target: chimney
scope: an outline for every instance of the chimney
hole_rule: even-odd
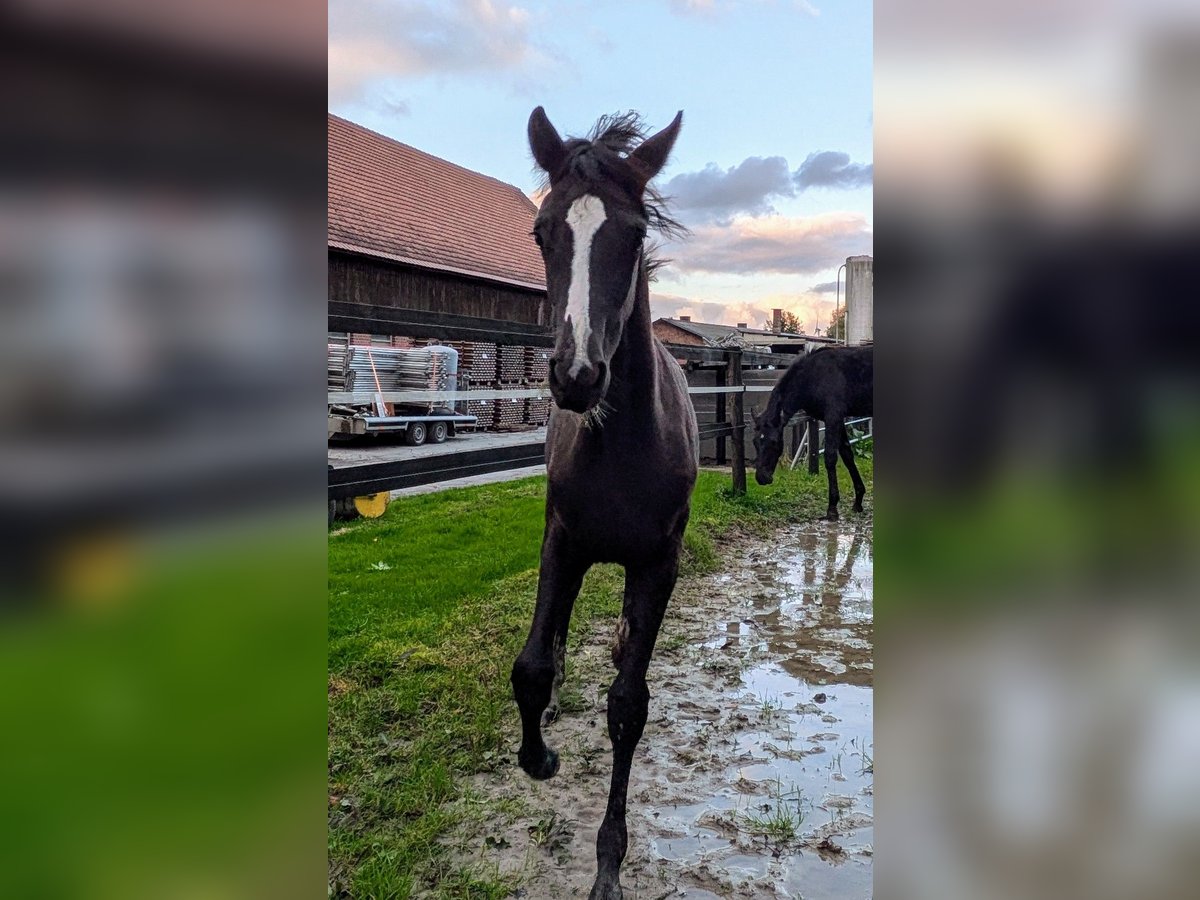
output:
[[[678,317],[679,321],[684,322],[690,322],[691,320],[690,314],[686,316],[682,315]]]
[[[743,330],[748,328],[748,324],[744,322],[739,322],[736,326],[738,330]]]
[[[777,333],[782,331],[782,318],[783,308],[772,308],[772,330]]]

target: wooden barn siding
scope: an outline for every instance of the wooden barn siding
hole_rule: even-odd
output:
[[[716,423],[717,394],[701,394],[691,396],[699,424]],[[744,383],[748,385],[773,385],[783,374],[784,369],[744,369],[742,374]],[[686,373],[689,385],[695,387],[716,387],[716,371],[711,369],[697,369]],[[760,412],[765,407],[769,394],[762,392],[746,393],[744,402],[746,421],[750,422],[751,410],[755,408]],[[701,441],[701,461],[711,463],[716,459],[716,439]],[[749,428],[746,428],[745,449],[747,462],[751,463],[757,460]],[[731,410],[730,395],[726,395],[726,409]],[[730,442],[727,440],[727,457],[731,453]],[[784,446],[790,448],[790,436]]]
[[[545,294],[453,275],[434,272],[331,250],[329,254],[329,300],[488,318],[534,324],[545,324]]]

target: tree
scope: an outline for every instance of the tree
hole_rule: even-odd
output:
[[[831,316],[829,327],[825,331],[825,336],[834,338],[839,341],[844,341],[846,334],[845,330],[846,326],[846,306],[841,306]]]
[[[801,319],[795,314],[785,310],[781,315],[780,329],[782,332],[797,333],[803,333]],[[771,319],[767,319],[764,325],[764,329],[768,331],[774,331],[774,323]]]

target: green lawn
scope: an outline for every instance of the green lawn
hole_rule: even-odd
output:
[[[545,479],[541,477],[400,499],[379,520],[361,520],[334,529],[329,538],[329,840],[331,895],[366,900],[409,897],[418,891],[445,898],[504,897],[512,886],[485,874],[458,869],[438,841],[455,822],[449,804],[459,793],[459,777],[488,769],[502,751],[502,725],[517,715],[508,684],[509,668],[524,639],[532,611],[543,522]],[[684,575],[717,566],[721,539],[733,530],[760,531],[786,522],[816,518],[825,508],[825,478],[783,471],[769,488],[751,484],[746,496],[731,495],[728,474],[701,472],[687,535]],[[571,624],[575,640],[598,619],[618,614],[622,581],[620,569],[606,565],[589,572]],[[841,468],[843,514],[848,513],[853,490]],[[872,463],[859,462],[871,498]]]

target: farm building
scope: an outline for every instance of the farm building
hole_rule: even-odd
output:
[[[343,390],[353,360],[346,345],[405,348],[441,341],[460,350],[461,388],[480,389],[516,387],[542,382],[548,354],[542,349],[513,343],[522,333],[543,333],[548,317],[543,262],[530,234],[538,208],[519,188],[439,158],[330,114],[328,120],[328,290],[330,330],[330,391]],[[541,424],[549,412],[548,400],[499,402],[484,399],[467,404],[483,428]]]
[[[687,315],[676,318],[659,318],[653,324],[654,335],[664,343],[691,346],[724,347],[737,347],[784,354],[797,354],[810,352],[820,346],[835,343],[834,339],[787,332],[778,329],[772,330],[752,328],[746,323],[740,323],[735,326],[694,322]]]
[[[328,238],[330,303],[412,310],[541,325],[547,317],[544,269],[537,248],[528,236],[538,210],[519,188],[449,162],[330,114],[328,118]]]

